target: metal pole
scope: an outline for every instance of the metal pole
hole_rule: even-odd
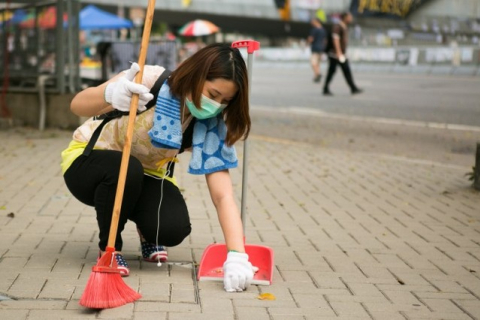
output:
[[[76,24],[76,19],[73,19],[72,8],[72,1],[66,1],[67,6],[66,9],[67,9],[68,23],[67,35],[68,49],[68,59],[69,81],[69,85],[70,93],[75,93],[75,89],[74,78],[76,76],[73,52],[75,48],[73,42],[73,26],[75,22]],[[63,17],[63,12],[62,15]]]
[[[475,164],[475,168],[473,173],[474,175],[474,182],[473,184],[475,189],[480,190],[480,142],[477,142],[476,155]]]
[[[245,228],[246,220],[245,222],[246,210],[247,187],[248,173],[248,166],[247,162],[248,154],[248,139],[245,139],[244,143],[243,152],[243,164],[242,185],[241,208],[241,218],[243,227],[243,231],[245,234]],[[249,106],[250,104],[250,99],[252,78],[253,64],[253,54],[249,53],[247,58],[248,80],[248,84]]]
[[[39,75],[37,79],[39,94],[39,101],[40,107],[39,114],[40,112],[39,119],[39,131],[43,131],[45,128],[47,109],[46,95],[45,92],[46,81],[52,78],[54,76],[48,75]]]
[[[65,64],[65,60],[64,45],[65,47],[64,39],[63,22],[64,2],[65,1],[61,0],[57,2],[57,10],[56,33],[56,71],[57,85],[57,89],[61,94],[65,93],[65,76],[64,72]]]
[[[76,0],[73,3],[72,14],[75,18],[75,24],[72,31],[73,32],[72,36],[73,42],[73,52],[75,71],[75,92],[81,88],[80,65],[80,22],[79,18],[80,6],[80,1]]]

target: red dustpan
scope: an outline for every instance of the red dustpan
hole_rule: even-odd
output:
[[[201,259],[197,275],[198,281],[223,281],[223,264],[227,257],[227,248],[225,244],[211,244],[205,250]],[[249,257],[249,261],[259,270],[255,273],[252,284],[259,285],[269,285],[272,283],[274,262],[273,250],[268,247],[259,245],[245,244],[245,250]],[[245,232],[246,191],[247,189],[247,164],[248,148],[247,139],[244,142],[244,150],[242,180],[241,215],[244,230]],[[252,79],[252,56],[254,52],[260,48],[260,43],[252,40],[245,40],[232,43],[232,47],[239,48],[247,47],[248,57],[248,65],[249,93]]]

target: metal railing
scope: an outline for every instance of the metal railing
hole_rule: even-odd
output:
[[[8,82],[8,91],[38,91],[38,78],[43,75],[48,75],[51,80],[45,83],[46,90],[63,93],[67,91],[74,92],[80,87],[79,78],[79,52],[78,45],[79,25],[78,20],[79,4],[78,0],[62,0],[25,3],[12,0],[11,3],[12,7],[0,10],[1,23],[0,28],[0,76],[4,84]]]

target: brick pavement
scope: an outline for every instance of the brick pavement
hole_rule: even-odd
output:
[[[274,283],[270,286],[252,286],[246,293],[226,294],[219,282],[194,282],[192,262],[198,262],[205,246],[215,241],[224,242],[203,177],[185,174],[185,155],[176,171],[191,213],[193,232],[179,247],[169,249],[170,260],[177,263],[160,267],[140,260],[139,244],[133,224],[129,223],[124,233],[125,244],[124,253],[131,267],[131,276],[124,282],[143,293],[143,299],[116,309],[93,311],[84,309],[77,304],[96,259],[97,228],[93,209],[82,205],[70,195],[60,174],[59,153],[68,144],[70,132],[15,129],[0,132],[0,319],[203,319],[240,320],[254,317],[258,320],[303,319],[480,319],[480,194],[472,189],[463,174],[470,168],[368,153],[343,151],[261,136],[252,136],[251,143],[246,234],[247,243],[268,245],[275,251]],[[241,182],[240,170],[232,170],[239,199]],[[275,302],[256,299],[260,293],[270,293],[276,296]]]

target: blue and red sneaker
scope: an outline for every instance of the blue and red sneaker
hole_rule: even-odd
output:
[[[115,257],[118,267],[119,271],[120,269],[120,274],[122,277],[126,277],[129,276],[129,268],[127,263],[122,254],[116,253],[115,252]]]
[[[127,263],[122,254],[115,252],[115,257],[117,264],[117,268],[119,269],[121,277],[125,277],[129,276],[129,268]],[[97,259],[97,263],[100,258],[101,258],[102,254],[102,251],[100,251]]]
[[[166,262],[168,259],[168,254],[165,247],[163,246],[150,243],[146,242],[141,242],[141,246],[142,254],[144,260],[150,262]]]

